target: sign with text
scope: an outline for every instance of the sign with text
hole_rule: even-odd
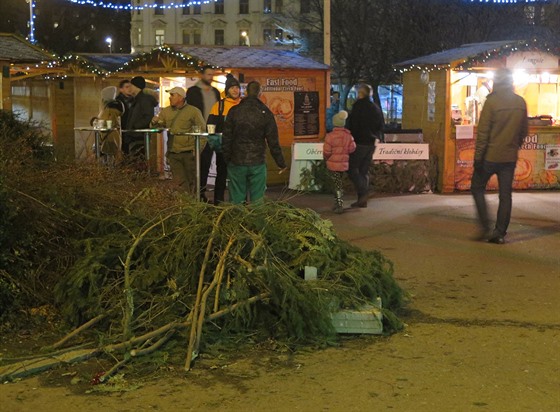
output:
[[[305,136],[317,136],[319,133],[319,93],[314,91],[307,91],[305,92],[294,92],[294,136],[298,137]]]
[[[413,144],[391,143],[381,143],[376,146],[373,156],[373,160],[429,160],[429,144]]]
[[[323,160],[323,143],[293,143],[293,154],[294,160]]]
[[[299,138],[319,138],[319,112],[320,104],[316,78],[284,75],[271,75],[246,78],[246,80],[256,80],[262,85],[260,100],[266,104],[273,114],[275,118],[278,129],[280,144],[285,147],[291,144],[295,136]]]
[[[506,63],[506,67],[512,69],[557,69],[559,66],[559,61],[558,56],[554,56],[553,54],[536,51],[532,52],[521,52],[513,53],[507,57]]]
[[[547,133],[528,133],[518,153],[518,158],[514,174],[513,189],[560,189],[560,133],[556,133],[552,130]],[[474,166],[476,139],[456,141],[455,186],[456,190],[470,190]],[[486,188],[493,190],[498,189],[497,175],[493,175]]]

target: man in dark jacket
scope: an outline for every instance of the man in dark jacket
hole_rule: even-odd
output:
[[[262,202],[266,188],[267,170],[265,155],[267,144],[273,158],[280,169],[279,174],[286,170],[286,164],[279,143],[277,126],[273,115],[266,105],[259,100],[260,86],[258,82],[254,81],[247,84],[247,97],[241,101],[238,105],[231,108],[225,121],[222,146],[224,158],[227,164],[228,176],[230,183],[229,190],[231,203],[240,204],[245,202],[248,193],[251,203]]]
[[[152,96],[143,92],[147,82],[143,77],[137,76],[132,79],[130,88],[133,98],[125,127],[126,130],[143,129],[149,128],[151,121],[154,116],[154,109],[158,104],[157,100]],[[124,154],[138,154],[144,151],[144,133],[127,132],[123,136],[123,142],[122,146]]]
[[[115,99],[123,104],[124,110],[121,117],[120,124],[123,129],[126,126],[128,117],[130,112],[130,108],[132,103],[133,97],[131,93],[131,83],[129,79],[124,79],[119,82],[118,89],[118,94]]]
[[[370,86],[363,84],[358,88],[358,99],[354,104],[350,115],[347,121],[346,128],[350,130],[356,144],[356,150],[350,155],[348,172],[358,196],[358,200],[350,206],[363,208],[367,207],[369,187],[369,170],[375,148],[376,140],[381,140],[384,121],[382,112],[378,105],[371,101],[371,90]]]
[[[220,100],[220,93],[218,89],[212,86],[213,77],[215,72],[212,66],[204,66],[201,70],[201,79],[187,90],[186,98],[187,104],[194,106],[200,110],[203,115],[205,121],[207,121],[208,117],[213,106],[216,102]]]
[[[494,78],[493,92],[489,94],[484,104],[477,130],[474,164],[474,171],[472,179],[471,189],[476,205],[481,231],[478,240],[486,240],[492,243],[503,244],[511,216],[512,202],[512,186],[519,149],[527,135],[528,129],[527,109],[525,100],[520,96],[514,93],[512,73],[506,69],[500,69],[495,73]],[[493,232],[490,226],[485,198],[485,189],[487,183],[493,174],[498,176],[499,192],[499,204],[496,223]]]
[[[220,93],[218,89],[212,86],[213,77],[215,72],[212,66],[204,66],[201,70],[201,79],[187,90],[186,98],[187,104],[191,105],[199,109],[203,115],[205,121],[207,121],[214,104],[220,100]],[[207,143],[200,154],[201,181],[199,186],[201,187],[200,198],[204,201],[208,201],[205,195],[206,189],[206,180],[211,163],[214,152]]]

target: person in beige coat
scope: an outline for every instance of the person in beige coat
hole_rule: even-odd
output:
[[[478,124],[474,163],[474,171],[472,179],[471,190],[476,206],[481,231],[477,239],[499,244],[504,243],[511,216],[512,204],[512,187],[518,152],[528,132],[527,106],[525,100],[520,96],[514,93],[512,72],[506,69],[500,69],[495,73],[492,93],[488,95]],[[495,226],[491,229],[485,198],[486,186],[489,180],[495,173],[498,177],[499,191],[499,204]]]

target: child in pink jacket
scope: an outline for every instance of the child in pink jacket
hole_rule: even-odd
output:
[[[334,209],[335,213],[339,214],[343,212],[343,183],[342,181],[343,173],[349,170],[349,155],[356,150],[356,145],[350,131],[344,127],[348,114],[346,111],[341,111],[333,116],[333,123],[334,129],[326,135],[323,152],[323,156],[326,162],[327,168],[330,172],[335,186],[335,205]]]

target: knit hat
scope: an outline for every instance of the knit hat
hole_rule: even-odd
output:
[[[109,102],[110,102],[116,99],[117,88],[113,86],[110,86],[103,89],[102,88],[101,95],[101,99],[103,104],[105,105]]]
[[[348,112],[347,112],[343,110],[334,115],[332,120],[335,127],[344,127],[346,122],[346,120],[348,117]]]
[[[180,87],[175,87],[166,91],[167,93],[180,95],[180,96],[184,98],[186,97],[186,93],[184,89]]]
[[[227,95],[230,88],[235,86],[240,87],[240,84],[238,80],[230,73],[228,73],[226,77],[225,88],[225,94]]]
[[[140,89],[144,89],[146,87],[146,83],[145,79],[142,76],[138,76],[131,79],[131,84],[132,84],[138,88]]]

